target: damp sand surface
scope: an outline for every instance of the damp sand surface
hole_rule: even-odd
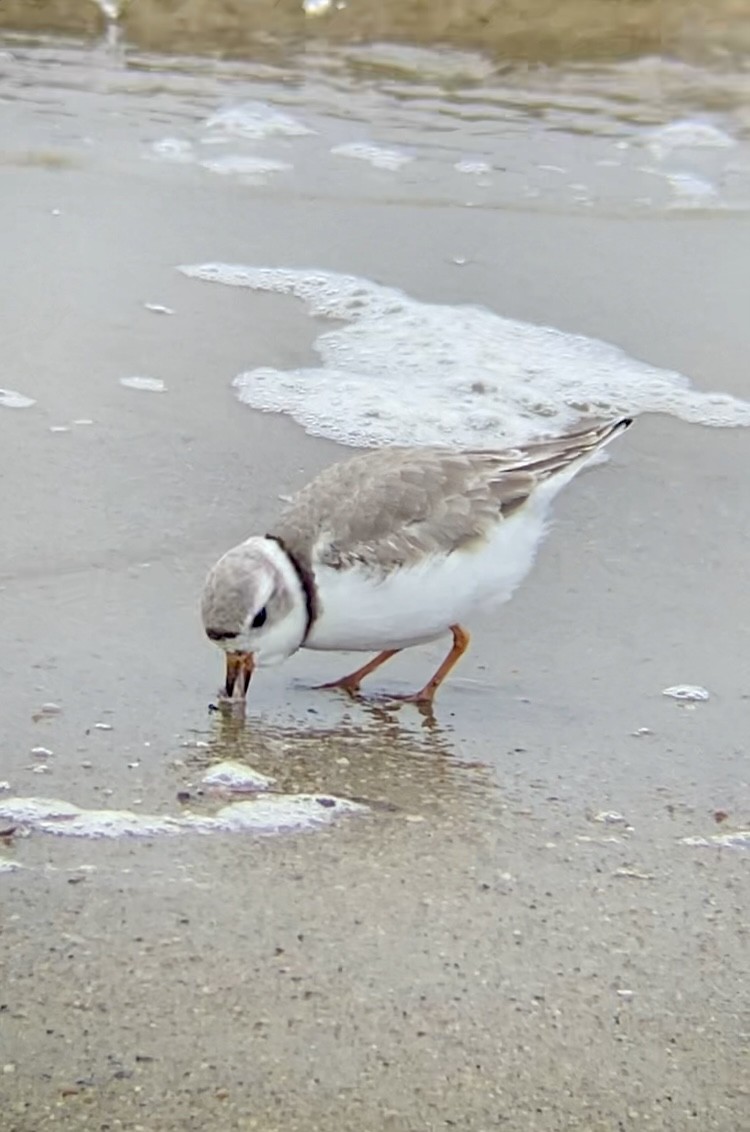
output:
[[[188,61],[154,79],[154,65],[124,69],[118,50],[12,44],[14,87],[0,188],[4,224],[3,383],[15,396],[0,406],[2,690],[1,802],[27,797],[160,819],[151,836],[67,837],[17,818],[0,821],[1,900],[0,1085],[4,1132],[67,1129],[372,1132],[451,1128],[535,1132],[640,1130],[735,1132],[747,1124],[747,850],[741,837],[716,844],[712,836],[747,830],[748,554],[747,433],[650,413],[557,501],[556,521],[533,574],[511,604],[476,628],[471,651],[436,703],[435,718],[312,691],[310,685],[340,674],[352,659],[308,653],[254,678],[246,721],[212,713],[221,659],[203,640],[196,607],[202,576],[218,553],[250,532],[268,530],[283,497],[348,449],[239,402],[231,379],[257,366],[299,371],[320,363],[314,342],[330,325],[289,295],[213,285],[178,272],[179,265],[217,262],[315,269],[373,280],[430,304],[478,303],[506,317],[604,340],[653,365],[688,375],[699,390],[747,397],[747,221],[740,172],[729,207],[669,208],[672,197],[631,205],[620,177],[606,182],[590,207],[544,182],[540,203],[508,179],[461,190],[467,175],[438,153],[423,182],[417,159],[392,170],[330,154],[337,130],[316,150],[324,124],[278,98],[272,105],[316,133],[291,133],[279,117],[261,156],[295,168],[267,171],[265,186],[202,167],[196,131],[226,130],[226,90]],[[254,799],[235,797],[239,763],[268,797],[346,798],[357,809],[313,828],[258,831],[215,828],[216,815]],[[373,692],[416,688],[442,657],[439,644],[407,653],[376,675]],[[582,185],[603,154],[558,128],[546,162]],[[736,143],[703,147],[699,161],[744,160],[741,122],[713,122]],[[169,102],[140,113],[143,71]],[[378,144],[389,151],[410,142],[384,126]],[[210,832],[164,836],[188,817]],[[706,689],[709,699],[662,695],[683,685]],[[245,147],[258,113],[238,117]]]

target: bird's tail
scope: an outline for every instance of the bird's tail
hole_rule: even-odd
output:
[[[609,443],[629,428],[633,422],[632,418],[621,418],[616,421],[591,423],[585,428],[580,428],[558,437],[536,441],[524,446],[523,470],[535,476],[539,485],[539,498],[549,501]]]
[[[524,446],[524,468],[544,478],[553,476],[567,468],[572,468],[577,464],[586,462],[605,446],[630,427],[633,422],[633,418],[622,418],[614,422],[590,424],[587,428],[575,430],[554,438],[532,442]]]

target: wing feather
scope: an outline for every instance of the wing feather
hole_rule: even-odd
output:
[[[590,458],[594,452],[626,426],[625,422],[590,427],[555,439],[537,441],[518,449],[502,451],[457,451],[435,448],[387,448],[371,451],[325,469],[290,501],[273,533],[314,569],[318,564],[339,570],[363,564],[379,571],[414,562],[428,554],[447,554],[464,545],[487,537],[495,525],[525,505],[538,485]]]

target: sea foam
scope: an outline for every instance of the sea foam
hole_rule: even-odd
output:
[[[283,370],[261,366],[235,376],[232,382],[239,400],[256,409],[288,414],[310,433],[351,445],[432,444],[484,447],[519,444],[531,438],[564,430],[586,415],[603,417],[650,412],[668,413],[684,420],[716,427],[750,426],[750,403],[724,393],[697,391],[685,375],[647,364],[602,341],[504,317],[482,306],[433,304],[417,301],[402,291],[363,278],[323,271],[209,263],[180,267],[183,274],[196,279],[293,296],[305,302],[309,315],[344,323],[321,333],[314,344],[321,365]]]

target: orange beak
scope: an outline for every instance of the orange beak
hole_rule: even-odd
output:
[[[255,664],[253,653],[234,652],[226,654],[226,672],[225,693],[228,698],[233,698],[236,686],[239,681],[242,699],[246,697]]]

